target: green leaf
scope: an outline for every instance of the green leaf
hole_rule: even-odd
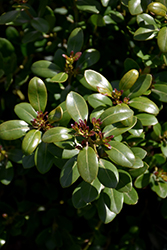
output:
[[[146,171],[149,167],[149,165],[148,164],[144,162],[144,166],[136,169],[130,169],[129,172],[131,176],[135,178],[145,173]]]
[[[137,22],[141,27],[144,23],[144,25],[151,25],[149,24],[154,25],[155,28],[157,28],[157,25],[154,18],[150,15],[145,13],[144,13],[137,15]]]
[[[119,89],[125,91],[131,88],[134,84],[138,78],[139,77],[139,73],[138,70],[134,69],[132,69],[128,71],[121,79],[119,83]]]
[[[95,200],[98,196],[101,190],[101,185],[97,178],[91,183],[90,183],[83,181],[81,184],[81,196],[83,200],[87,203],[90,203]]]
[[[118,169],[119,173],[119,182],[116,188],[116,190],[120,192],[127,193],[131,191],[132,187],[132,180],[130,174],[125,171],[120,169],[119,171]]]
[[[49,30],[49,24],[45,19],[38,17],[34,17],[31,21],[31,23],[32,27],[38,31],[42,32],[43,33],[47,33]]]
[[[140,120],[137,120],[137,123],[133,126],[135,127],[133,127],[129,130],[128,130],[131,135],[132,133],[132,135],[137,137],[141,136],[141,135],[143,132],[143,126]]]
[[[5,185],[11,184],[10,183],[12,180],[14,176],[14,171],[12,163],[10,161],[6,161],[8,162],[3,166],[1,166],[0,175],[0,182]]]
[[[145,25],[145,27],[141,27],[136,30],[134,34],[134,40],[141,41],[145,41],[149,40],[153,38],[157,35],[158,30],[156,29],[155,28],[153,25]]]
[[[40,131],[33,129],[29,131],[28,132],[25,136],[22,142],[22,149],[24,154],[26,155],[30,155],[36,148],[40,142],[41,138],[41,131]]]
[[[124,203],[128,204],[129,205],[135,205],[138,201],[138,194],[134,188],[132,186],[132,188],[128,193],[124,193]]]
[[[67,140],[72,138],[72,136],[73,135],[69,134],[71,130],[65,127],[55,127],[53,128],[52,128],[46,131],[43,136],[42,139],[43,142],[48,143],[63,141]]]
[[[131,99],[135,97],[137,97],[145,93],[150,87],[152,83],[152,76],[149,74],[145,74],[147,75],[143,75],[139,76],[139,77],[130,90],[130,93],[128,95],[129,98]]]
[[[147,151],[146,151],[142,148],[135,146],[136,147],[131,147],[132,152],[136,155],[134,156],[137,156],[141,158],[141,159],[145,158],[146,154],[147,156]]]
[[[41,33],[40,32],[35,30],[36,31],[29,31],[29,28],[25,33],[23,38],[22,41],[23,44],[28,44],[28,43],[36,41],[41,35]]]
[[[136,188],[145,188],[147,185],[148,187],[148,185],[150,181],[150,173],[146,171],[147,172],[137,177],[134,184]]]
[[[156,193],[159,197],[163,198],[163,199],[167,197],[167,184],[166,182],[156,181],[152,181],[151,189],[155,192],[156,192]]]
[[[109,143],[111,146],[111,150],[105,149],[105,151],[108,155],[111,160],[115,163],[124,167],[134,168],[133,167],[133,166],[135,162],[135,157],[132,151],[124,144],[120,142],[114,141],[110,141]]]
[[[130,109],[127,104],[122,103],[121,104],[111,107],[105,110],[100,117],[103,124],[101,125],[105,126],[118,122],[125,120],[133,116],[133,110]]]
[[[83,121],[88,119],[88,108],[86,102],[82,96],[75,92],[71,91],[67,96],[66,100],[66,104],[67,110],[73,120],[77,122],[79,121],[79,119],[83,120]]]
[[[116,217],[116,213],[112,212],[108,207],[104,200],[104,195],[105,194],[101,193],[97,203],[97,207],[99,218],[106,224],[110,222]]]
[[[60,73],[60,68],[55,64],[49,61],[45,60],[40,60],[38,61],[33,63],[31,67],[32,72],[36,75],[40,76],[41,77],[47,78],[51,78],[55,76],[59,71]]]
[[[27,156],[24,155],[22,159],[23,168],[26,169],[27,169],[31,168],[35,166],[34,155],[34,153],[30,155],[25,155]]]
[[[104,128],[102,132],[104,133],[104,137],[107,137],[111,135],[116,136],[120,135],[126,132],[127,131],[128,131],[133,127],[134,127],[137,121],[137,118],[135,117],[133,117],[133,124],[132,122],[131,126],[125,126],[120,122],[119,124],[119,122],[114,124],[108,125]]]
[[[143,12],[143,9],[141,4],[141,0],[129,0],[128,3],[128,7],[131,15],[137,15]]]
[[[155,103],[148,98],[146,97],[136,97],[132,99],[129,102],[129,106],[139,110],[139,111],[143,111],[151,114],[157,115],[159,113],[159,109]]]
[[[156,15],[164,17],[166,16],[167,10],[166,6],[164,4],[156,2],[153,2],[148,5],[148,10]]]
[[[57,74],[50,79],[51,82],[63,83],[64,82],[68,79],[68,74],[64,72],[61,72]]]
[[[152,90],[152,93],[153,97],[154,97],[158,100],[166,103],[167,101],[167,85],[163,84],[154,84],[154,88],[152,88],[151,92]]]
[[[95,50],[97,49],[91,48],[86,50],[85,50],[82,55],[76,63],[76,68],[78,68],[78,67],[83,70],[93,65],[97,62],[99,61],[100,55],[99,51]]]
[[[84,37],[83,30],[80,28],[75,28],[71,33],[68,39],[67,44],[67,52],[70,56],[71,51],[75,52],[74,53],[74,54],[78,52],[80,52],[81,49],[83,45]]]
[[[76,187],[72,194],[72,202],[74,207],[78,209],[85,207],[87,205],[85,201],[83,200],[81,190],[81,185],[82,184],[78,185],[77,189]]]
[[[15,20],[20,15],[20,11],[16,10],[11,10],[13,11],[9,11],[5,13],[3,13],[0,17],[0,24],[6,24]]]
[[[94,0],[79,0],[81,1],[77,1],[76,4],[76,5],[79,10],[88,12],[93,13],[97,13],[98,15],[100,8],[101,10],[101,7],[98,1]]]
[[[95,14],[91,15],[90,19],[91,23],[95,26],[101,27],[105,26],[105,22],[102,15],[98,14]]]
[[[29,129],[28,125],[25,121],[19,120],[9,120],[11,121],[7,121],[1,124],[0,125],[0,139],[7,140],[15,140],[24,136]]]
[[[55,123],[53,122],[58,122],[63,116],[63,109],[59,106],[57,107],[51,111],[48,115],[48,120],[50,124]]]
[[[49,171],[53,164],[54,158],[52,154],[48,151],[48,145],[50,145],[43,142],[41,142],[35,152],[35,164],[37,168],[38,171],[42,174],[44,174]]]
[[[112,102],[110,98],[99,93],[94,93],[96,94],[90,94],[92,95],[88,96],[88,101],[90,105],[94,108],[96,108],[100,106],[105,106],[103,107],[112,106]]]
[[[141,122],[143,126],[147,126],[156,125],[154,124],[158,123],[158,121],[156,117],[154,115],[150,114],[140,113],[141,114],[137,114],[136,116]]]
[[[117,168],[110,162],[106,160],[102,159],[99,160],[99,165],[98,178],[101,183],[106,187],[113,188],[115,188],[118,183],[119,177]]]
[[[67,187],[71,185],[78,179],[80,175],[78,171],[77,164],[77,157],[75,156],[73,157],[67,161],[65,165],[63,167],[60,174],[60,182],[63,188]]]
[[[166,53],[167,51],[167,27],[163,27],[163,29],[162,27],[158,33],[157,40],[157,41],[159,48],[161,52]]]
[[[97,91],[99,89],[97,88],[102,88],[107,89],[111,94],[113,90],[111,84],[109,82],[104,76],[97,72],[93,70],[85,70],[84,75],[85,78],[89,85]]]
[[[98,160],[97,156],[95,152],[91,147],[87,146],[86,145],[79,153],[77,159],[78,170],[80,174],[84,181],[90,183],[97,177],[98,171]]]
[[[110,188],[104,188],[103,191],[103,196],[104,200],[108,207],[111,211],[117,214],[122,210],[124,199],[124,194],[120,192],[117,191],[117,190]]]
[[[165,140],[164,142],[162,142],[160,147],[161,149],[162,154],[163,153],[166,158],[167,156],[167,144]]]
[[[36,111],[40,111],[44,112],[45,108],[47,104],[47,91],[46,87],[44,83],[41,79],[37,77],[33,77],[30,81],[28,87],[28,96],[30,103],[32,106]]]
[[[22,102],[24,103],[20,103],[15,106],[14,110],[17,116],[22,120],[23,120],[31,125],[32,125],[31,121],[35,118],[37,117],[37,113],[31,105],[32,104],[26,103]]]

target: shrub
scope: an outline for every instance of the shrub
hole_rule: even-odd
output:
[[[0,244],[3,249],[45,249],[84,249],[122,249],[165,249],[166,230],[162,225],[167,217],[166,209],[167,185],[167,127],[166,114],[167,92],[167,29],[166,25],[167,1],[107,0],[98,0],[50,1],[18,0],[9,2],[1,1],[0,6],[1,11],[0,66],[1,97],[0,152],[1,211]]]

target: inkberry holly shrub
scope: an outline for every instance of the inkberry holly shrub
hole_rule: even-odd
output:
[[[50,0],[40,1],[28,0],[30,1],[10,1],[10,5],[0,3],[2,36],[0,40],[0,88],[1,92],[0,157],[0,179],[2,192],[0,191],[2,215],[0,219],[0,245],[4,249],[10,249],[18,241],[22,248],[51,249],[114,249],[148,249],[151,245],[153,250],[156,242],[151,239],[157,237],[156,249],[164,249],[166,229],[159,230],[159,220],[154,224],[152,219],[161,215],[160,221],[167,218],[166,208],[167,186],[167,127],[166,114],[167,92],[167,1],[107,0],[96,0],[54,1]],[[144,205],[136,211],[141,200]],[[125,227],[120,227],[122,219]],[[34,243],[27,243],[29,238]],[[144,224],[140,224],[139,217]],[[86,222],[87,231],[84,230]],[[73,228],[77,225],[77,230]]]

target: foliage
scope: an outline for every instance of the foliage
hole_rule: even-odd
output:
[[[16,0],[7,4],[5,0],[0,2],[1,15],[0,20],[1,29],[0,48],[0,88],[1,92],[0,157],[1,206],[0,245],[1,249],[29,249],[34,247],[41,250],[66,249],[73,250],[118,249],[125,250],[166,249],[166,228],[162,225],[167,217],[166,211],[167,205],[167,123],[166,119],[167,87],[167,24],[167,1],[135,0],[96,0],[52,1]]]

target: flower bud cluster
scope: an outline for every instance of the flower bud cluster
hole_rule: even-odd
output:
[[[8,157],[6,152],[3,148],[1,144],[0,146],[0,162],[4,160],[4,159]]]
[[[84,137],[84,139],[81,144],[82,146],[83,147],[90,143],[92,145],[103,145],[107,147],[109,149],[111,149],[111,145],[109,143],[113,137],[113,135],[109,136],[105,138],[104,137],[104,132],[103,134],[100,127],[102,124],[101,119],[92,118],[93,129],[90,130],[90,127],[87,125],[87,121],[85,119],[84,121],[80,119],[79,118],[79,123],[75,122],[74,124],[71,124],[71,127],[76,131],[75,136],[80,136]]]
[[[31,122],[33,127],[39,130],[41,130],[45,131],[51,128],[52,126],[53,125],[49,124],[48,117],[48,112],[43,113],[42,111],[37,111],[37,118],[34,118]]]
[[[115,105],[122,103],[123,102],[124,103],[128,104],[129,100],[129,98],[125,97],[122,102],[121,99],[120,101],[120,99],[123,93],[123,90],[118,91],[116,88],[115,88],[113,92],[112,93],[113,104],[117,104]]]
[[[153,173],[156,177],[157,179],[160,178],[166,182],[167,182],[167,172],[166,172],[162,169],[157,169],[159,168],[155,167],[155,171]]]
[[[78,60],[82,54],[82,52],[76,52],[74,56],[74,51],[71,51],[69,58],[66,54],[62,54],[62,55],[66,60],[65,68],[65,72],[69,74],[74,74],[74,76],[77,71],[77,70],[78,69],[74,70],[74,65],[73,67],[74,62]]]

